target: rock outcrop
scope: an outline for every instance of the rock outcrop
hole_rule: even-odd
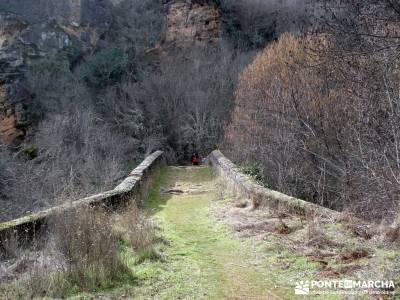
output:
[[[0,140],[8,145],[19,138],[23,138],[29,127],[29,120],[27,110],[32,101],[32,96],[25,90],[24,78],[27,70],[34,61],[43,58],[49,58],[62,51],[74,52],[79,57],[91,52],[101,43],[101,37],[107,30],[112,22],[112,2],[105,0],[94,1],[86,0],[6,0],[0,2]]]
[[[21,102],[17,103],[13,103],[9,98],[12,94],[9,90],[14,86],[5,84],[0,87],[0,136],[5,143],[10,144],[15,140],[24,136],[25,132],[24,127],[26,123],[26,117],[24,113],[24,108]],[[22,91],[22,89],[19,90]]]
[[[220,36],[221,26],[220,13],[214,1],[171,1],[167,3],[167,20],[165,42],[179,42],[208,41],[212,41],[218,39]]]

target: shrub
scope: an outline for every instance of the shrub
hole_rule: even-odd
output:
[[[86,108],[67,111],[63,115],[55,114],[38,124],[36,135],[31,140],[31,144],[40,146],[40,151],[35,159],[27,160],[23,152],[22,159],[7,159],[7,167],[2,172],[7,175],[4,179],[3,193],[10,196],[1,199],[4,204],[1,217],[6,220],[30,211],[58,204],[66,199],[77,199],[113,187],[129,171],[127,168],[142,158],[139,142],[133,131],[129,132],[128,124],[117,123],[119,128],[105,122],[105,118],[100,122],[100,115]],[[0,171],[0,181],[2,179]]]
[[[136,204],[131,204],[122,215],[119,226],[123,229],[123,234],[130,247],[141,257],[144,253],[152,252],[155,240],[155,229],[153,223],[137,208]]]
[[[34,62],[29,69],[30,75],[35,76],[35,74],[44,73],[49,73],[53,76],[68,76],[70,73],[70,65],[67,57],[61,54],[49,58],[45,58]]]
[[[36,126],[38,122],[44,119],[47,115],[66,111],[72,106],[76,105],[79,97],[85,99],[87,95],[84,87],[76,79],[74,75],[71,71],[69,62],[65,56],[61,55],[55,55],[57,56],[41,59],[34,62],[28,69],[26,76],[26,89],[32,97],[35,105],[29,105],[27,102],[27,115],[29,115],[29,121],[31,126]]]
[[[109,286],[114,281],[119,279],[123,273],[129,272],[123,261],[121,261],[118,250],[119,240],[113,233],[111,220],[107,214],[103,209],[86,207],[75,211],[67,212],[63,213],[56,217],[52,230],[54,232],[55,244],[66,260],[66,268],[64,277],[72,286],[76,286],[85,291],[92,291]]]
[[[5,200],[8,193],[8,189],[10,185],[10,181],[12,180],[12,173],[10,169],[10,167],[12,167],[10,156],[8,152],[5,147],[1,143],[0,146],[0,199],[1,199]],[[2,212],[0,212],[0,220],[4,217]],[[2,207],[5,207],[2,202]]]
[[[150,139],[143,141],[154,149],[162,146],[170,155],[171,160],[188,159],[195,149],[200,153],[205,155],[214,149],[221,138],[224,126],[228,121],[232,107],[233,89],[235,78],[235,73],[240,66],[242,56],[236,54],[228,48],[210,46],[206,48],[194,48],[181,54],[176,54],[163,60],[160,66],[160,71],[152,73],[144,80],[126,87],[126,93],[137,103],[142,103],[147,134]]]
[[[72,209],[65,212],[60,212],[49,221],[49,236],[45,248],[40,250],[36,256],[31,255],[28,259],[31,263],[23,275],[19,274],[14,284],[16,293],[11,295],[23,298],[49,297],[60,298],[65,298],[81,291],[92,292],[111,287],[118,282],[132,276],[131,270],[127,267],[120,254],[119,246],[120,242],[118,236],[114,234],[112,219],[103,208],[81,207],[77,209]]]
[[[264,186],[266,185],[264,181],[264,173],[262,164],[258,162],[246,162],[242,164],[241,163],[240,169],[243,173],[248,175],[253,179],[259,184]]]
[[[13,233],[8,233],[6,234],[2,234],[0,237],[0,260],[2,259],[13,258],[17,257],[18,254],[19,244],[17,235]]]
[[[10,260],[4,264],[0,265],[1,270],[6,271],[2,278],[6,279],[4,283],[0,284],[0,292],[6,291],[10,298],[29,299],[43,297],[66,298],[77,293],[88,292],[95,292],[113,287],[122,282],[134,280],[131,261],[135,257],[137,263],[150,259],[159,259],[160,255],[155,248],[155,231],[153,223],[133,204],[124,209],[122,214],[109,212],[105,207],[99,207],[81,206],[77,208],[68,208],[67,211],[59,212],[48,221],[46,237],[42,243],[36,243],[34,248],[20,248],[14,236],[1,241],[1,247],[7,251],[8,257],[2,257]]]
[[[24,153],[27,159],[31,160],[37,157],[39,152],[39,146],[34,144],[24,149]]]
[[[133,99],[130,89],[136,81],[136,57],[142,57],[144,52],[161,40],[163,19],[163,4],[157,0],[136,0],[132,1],[117,1],[112,9],[113,21],[101,35],[101,47],[111,43],[115,48],[107,47],[90,55],[79,42],[61,51],[52,51],[46,58],[30,60],[26,74],[26,88],[33,100],[26,104],[29,123],[29,130],[22,148],[0,148],[0,220],[8,220],[53,205],[67,197],[79,198],[111,187],[128,172],[128,168],[140,161],[146,153],[164,146],[163,129],[153,127],[163,116],[153,122],[145,118],[149,116],[142,106],[148,99]],[[37,145],[39,152],[28,145]],[[15,99],[20,97],[15,93]]]
[[[83,68],[83,78],[92,86],[96,88],[101,88],[121,82],[122,78],[126,75],[133,71],[133,64],[129,62],[128,55],[121,50],[116,48],[108,50],[102,50],[93,56],[89,58]]]
[[[116,17],[110,31],[110,38],[114,44],[121,39],[122,41],[122,45],[126,45],[128,40],[134,52],[140,56],[145,51],[153,47],[162,40],[163,35],[164,19],[165,15],[163,1],[155,0],[134,0],[130,1],[120,1],[117,7],[115,7],[115,13]]]
[[[398,105],[398,98],[393,94],[400,89],[398,82],[399,71],[397,62],[390,62],[380,55],[352,57],[346,56],[332,60],[328,53],[335,53],[336,45],[321,37],[296,38],[287,34],[259,54],[252,63],[242,72],[236,92],[236,106],[231,123],[226,131],[226,149],[237,161],[257,161],[262,163],[266,181],[280,191],[339,210],[345,208],[369,218],[393,218],[398,206],[398,182],[399,166],[397,158],[397,128],[400,124],[400,116],[394,109]],[[359,81],[350,80],[348,76],[349,71]],[[386,100],[382,101],[383,94]]]
[[[268,43],[276,39],[284,32],[299,32],[306,26],[306,22],[309,17],[306,4],[302,1],[283,1],[245,0],[220,0],[219,2],[224,16],[226,20],[225,32],[229,40],[231,40],[236,48],[247,50],[253,48],[259,48],[263,47]]]

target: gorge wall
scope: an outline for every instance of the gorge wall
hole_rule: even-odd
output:
[[[24,137],[29,126],[29,107],[33,105],[33,97],[26,88],[25,79],[26,72],[34,62],[42,58],[48,58],[62,51],[74,52],[77,57],[82,56],[95,50],[103,34],[107,31],[112,21],[112,3],[106,0],[99,1],[81,0],[56,1],[50,0],[31,1],[9,0],[0,2],[0,138],[7,144]]]
[[[129,26],[121,17],[121,11],[129,6],[129,0],[68,0],[64,1],[56,0],[6,0],[0,2],[0,140],[7,145],[20,141],[32,128],[32,118],[29,109],[35,105],[35,95],[26,88],[26,73],[36,61],[44,58],[48,59],[61,53],[67,56],[72,68],[87,57],[101,49],[108,49],[121,46],[114,43],[118,41],[123,41],[123,47],[129,48],[133,42],[123,36],[129,32]],[[221,30],[220,14],[214,1],[203,1],[197,0],[189,1],[175,0],[163,2],[165,13],[165,26],[164,36],[157,49],[164,51],[172,45],[184,44],[188,42],[206,42],[218,40]],[[150,61],[154,52],[148,51]],[[115,28],[117,24],[128,28]],[[124,18],[130,18],[128,13]]]

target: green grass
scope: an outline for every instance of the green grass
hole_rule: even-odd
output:
[[[150,264],[158,271],[152,270],[151,266],[144,264],[145,274],[158,274],[149,282],[145,283],[137,292],[136,297],[145,299],[148,295],[155,294],[161,299],[225,299],[240,295],[244,297],[252,295],[264,296],[268,294],[268,286],[262,275],[254,271],[254,267],[242,261],[247,260],[252,249],[238,240],[232,238],[230,233],[222,226],[215,223],[209,213],[210,201],[214,200],[216,194],[210,193],[198,195],[188,195],[178,196],[162,195],[158,192],[163,185],[172,184],[174,180],[178,180],[184,185],[202,184],[202,189],[214,189],[214,175],[210,168],[200,168],[195,170],[168,169],[167,174],[163,171],[160,178],[151,190],[148,206],[154,213],[155,218],[159,221],[163,230],[163,235],[169,242],[170,246],[166,248],[166,261],[164,265],[156,263]]]

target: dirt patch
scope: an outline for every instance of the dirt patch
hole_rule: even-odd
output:
[[[324,267],[325,267],[329,264],[328,260],[321,258],[322,257],[311,256],[310,259],[311,261],[316,262],[320,264]]]
[[[263,233],[267,232],[271,233],[275,233],[285,235],[291,233],[294,229],[289,227],[287,224],[285,224],[283,220],[279,219],[274,219],[272,220],[264,221],[249,223],[237,223],[232,225],[234,231],[239,232],[245,232],[245,231],[251,234]]]
[[[349,262],[361,259],[369,256],[369,251],[366,249],[357,249],[355,250],[354,250],[342,253],[339,255],[338,259],[343,262]]]
[[[233,229],[238,232],[244,231],[247,230],[260,231],[264,231],[273,232],[275,227],[275,226],[274,222],[270,221],[262,221],[262,222],[246,224],[247,223],[240,223],[233,225]]]
[[[314,247],[318,249],[340,248],[343,247],[343,244],[333,240],[328,237],[322,233],[318,234],[311,237],[310,237],[308,241],[307,240],[306,245],[310,247]]]
[[[235,207],[240,208],[244,208],[248,207],[249,203],[246,201],[238,201],[235,203]]]
[[[173,187],[175,188],[166,189],[162,189],[161,192],[162,194],[181,195],[185,194],[192,195],[200,195],[210,193],[210,190],[193,188],[187,189],[184,190],[184,189],[177,188]],[[177,185],[178,188],[181,185]]]
[[[362,267],[358,265],[352,264],[351,265],[347,265],[343,266],[338,269],[338,272],[342,274],[351,275],[358,271],[362,269]]]

